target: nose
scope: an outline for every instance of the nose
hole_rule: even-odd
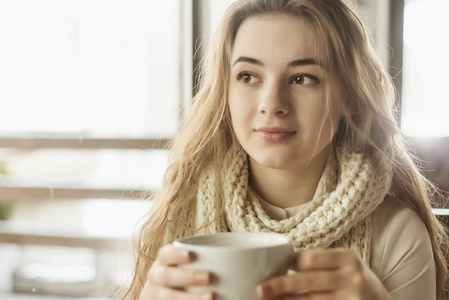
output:
[[[277,116],[279,117],[287,115],[289,112],[289,105],[288,101],[287,88],[283,87],[281,83],[273,82],[272,83],[266,84],[262,90],[260,97],[259,106],[259,112],[264,115],[271,116]]]

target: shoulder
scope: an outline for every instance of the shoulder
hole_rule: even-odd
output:
[[[382,258],[382,265],[385,266],[386,262],[391,261],[395,254],[405,253],[415,249],[430,246],[430,238],[425,224],[416,211],[408,205],[391,196],[387,195],[382,204],[377,207],[372,216],[373,232],[373,250],[384,250],[381,256],[378,255],[372,258]]]
[[[392,231],[396,232],[399,229],[413,232],[413,230],[408,229],[415,229],[421,232],[425,231],[427,234],[427,230],[426,226],[416,211],[408,205],[389,195],[387,195],[382,203],[377,207],[372,216],[373,224],[375,227],[377,233],[384,233],[387,231]]]
[[[426,225],[415,210],[406,204],[391,196],[386,196],[382,204],[372,214],[373,234],[371,257],[371,262],[373,271],[384,284],[387,289],[392,293],[416,293],[416,288],[419,286],[427,291],[432,290],[430,287],[435,285],[435,271],[432,247]]]

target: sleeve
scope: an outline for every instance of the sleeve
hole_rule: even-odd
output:
[[[376,210],[373,214],[373,236],[371,258],[372,269],[381,281],[394,300],[409,300],[436,299],[436,278],[434,261],[432,248],[429,235],[426,227],[423,221],[415,211],[404,204],[393,198],[387,197],[384,202]]]

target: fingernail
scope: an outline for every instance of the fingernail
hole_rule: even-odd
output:
[[[200,297],[201,300],[212,300],[213,298],[211,293],[204,293],[206,294],[202,294]]]
[[[195,280],[199,283],[209,283],[210,279],[210,277],[209,273],[205,272],[200,272],[195,274]]]
[[[185,259],[189,259],[190,257],[190,252],[188,250],[184,250],[180,252],[181,257]]]
[[[267,285],[266,285],[261,284],[256,287],[256,293],[257,293],[259,297],[263,297],[265,299],[270,296],[272,291],[271,292],[271,287]]]

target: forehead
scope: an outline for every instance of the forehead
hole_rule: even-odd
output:
[[[241,55],[245,55],[257,58],[263,60],[271,60],[279,62],[284,61],[289,61],[301,58],[310,58],[315,59],[317,58],[312,27],[303,19],[298,17],[281,14],[268,14],[270,15],[252,16],[246,19],[241,25],[237,33],[233,48],[232,55],[233,59]]]

